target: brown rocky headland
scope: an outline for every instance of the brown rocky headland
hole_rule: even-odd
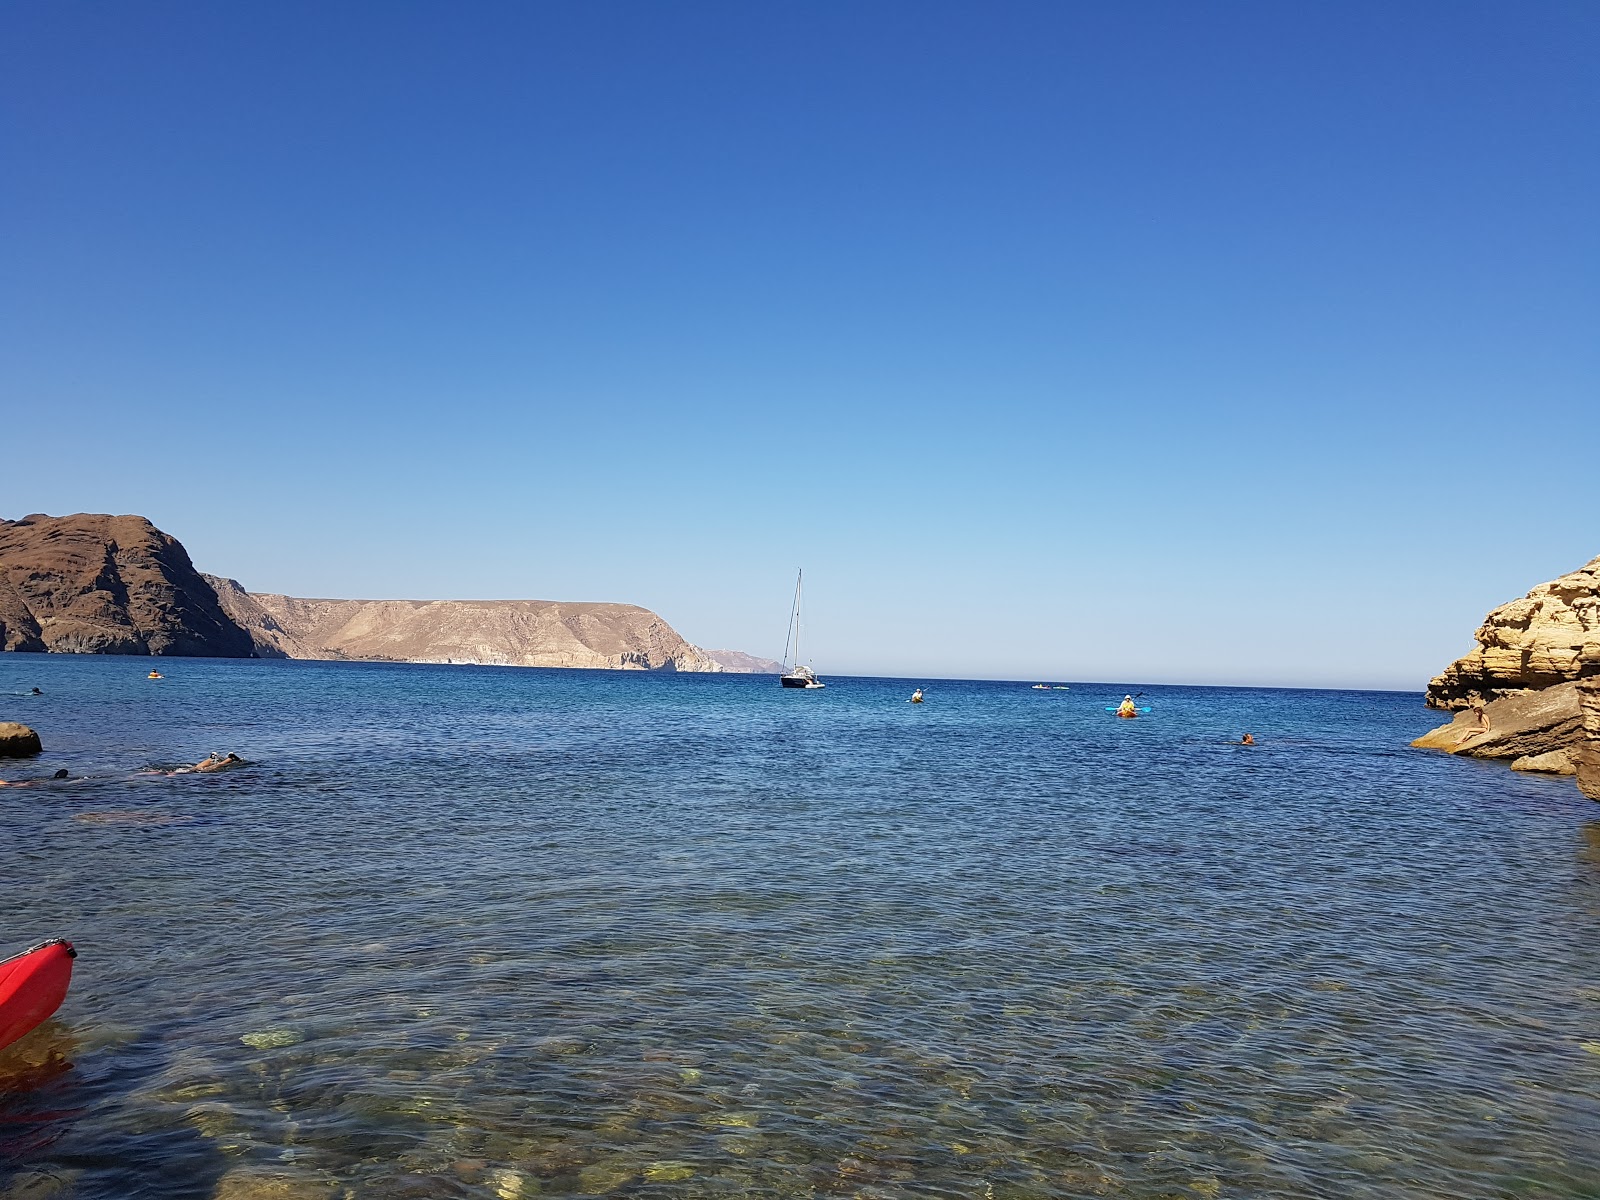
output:
[[[682,638],[667,622],[650,610],[627,604],[542,601],[442,601],[308,599],[270,593],[250,593],[234,580],[208,577],[228,615],[251,635],[258,656],[273,657],[704,672],[721,672],[728,669]]]
[[[1533,588],[1527,595],[1493,609],[1475,634],[1477,646],[1431,681],[1427,693],[1428,706],[1450,710],[1589,677],[1600,677],[1600,560],[1598,556],[1580,569]]]
[[[1431,681],[1426,697],[1428,706],[1457,711],[1455,720],[1414,740],[1414,747],[1509,761],[1513,769],[1554,774],[1575,774],[1581,791],[1600,800],[1600,557],[1582,567],[1491,611],[1476,634],[1478,646]]]
[[[9,651],[432,662],[712,673],[776,670],[777,664],[733,651],[708,652],[690,644],[658,614],[637,605],[548,601],[444,601],[311,599],[247,591],[235,581],[197,572],[180,542],[137,515],[78,514],[58,518],[37,514],[14,521],[0,520],[0,648]]]
[[[194,568],[182,544],[140,516],[93,514],[53,517],[37,514],[14,521],[0,520],[0,648],[15,651],[221,657],[250,657],[251,639],[223,611],[213,590]]]

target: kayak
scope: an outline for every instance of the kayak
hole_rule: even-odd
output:
[[[70,981],[75,950],[69,941],[57,938],[43,942],[19,954],[0,962],[0,1050],[18,1040],[54,1014],[64,1000]]]

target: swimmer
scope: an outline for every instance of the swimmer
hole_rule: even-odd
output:
[[[922,689],[918,688],[913,693],[908,702],[910,703],[919,704],[924,702]]]
[[[37,687],[33,687],[30,694],[34,696],[38,696],[42,695],[41,689]]]
[[[1117,717],[1130,718],[1136,716],[1138,710],[1131,695],[1125,695],[1123,700],[1118,707],[1116,713]]]
[[[67,769],[63,768],[58,770],[48,779],[41,779],[10,781],[0,780],[0,787],[6,787],[19,788],[36,786],[45,782],[67,780],[70,776]]]
[[[230,752],[225,755],[214,752],[193,767],[193,771],[203,773],[211,773],[221,771],[234,766],[243,765],[244,760],[234,753]]]
[[[1247,732],[1242,735],[1239,745],[1252,746],[1256,744],[1252,734]]]

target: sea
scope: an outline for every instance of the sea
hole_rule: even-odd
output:
[[[10,655],[0,656],[0,717],[33,725],[47,748],[37,761],[0,764],[8,781],[70,771],[71,781],[0,790],[0,956],[59,935],[79,949],[71,992],[56,1018],[0,1056],[0,1196],[8,1200],[417,1200],[436,1197],[1189,1197],[1600,1197],[1600,808],[1571,783],[1408,748],[1439,717],[1416,694],[1080,683],[1043,692],[1030,683],[828,677],[823,691],[783,691],[774,677],[385,664]],[[160,773],[229,750],[251,765],[219,775]],[[1151,711],[1131,721],[1107,712],[1128,691]]]

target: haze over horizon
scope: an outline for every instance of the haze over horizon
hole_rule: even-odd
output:
[[[14,232],[0,294],[0,385],[8,431],[0,513],[139,512],[184,542],[198,567],[261,591],[327,597],[606,600],[652,607],[695,644],[778,657],[796,568],[806,567],[808,639],[821,673],[1417,689],[1464,650],[1485,611],[1600,554],[1589,449],[1600,442],[1600,155],[1594,154],[1600,8],[1581,3],[1292,6],[876,3],[781,9],[712,2],[575,8],[534,5],[12,6],[1,17],[0,223]]]

